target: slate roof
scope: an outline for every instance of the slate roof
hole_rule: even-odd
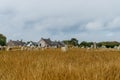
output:
[[[26,43],[26,46],[38,46],[38,43],[36,42],[30,41]]]
[[[62,42],[58,41],[51,41],[48,37],[48,39],[41,38],[41,40],[45,41],[44,42],[50,46],[55,46],[62,47],[66,45]]]
[[[42,40],[46,42],[46,44],[50,45],[51,46],[52,46],[52,42],[49,38],[47,39],[41,38]]]
[[[22,46],[26,43],[18,40],[16,41],[15,41],[11,40],[6,44],[9,46]]]

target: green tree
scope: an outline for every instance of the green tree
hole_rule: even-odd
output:
[[[74,46],[78,46],[79,44],[78,45],[78,40],[75,38],[71,38],[71,40],[63,40],[64,43],[70,47]]]
[[[2,46],[6,45],[6,37],[2,34],[0,34],[0,45]]]
[[[82,41],[79,46],[82,47],[82,46],[87,47],[91,47],[92,44],[93,46],[93,42],[90,42]]]
[[[119,46],[120,44],[119,42],[115,41],[109,41],[105,42],[100,42],[97,44],[100,48],[102,45],[107,47],[108,48],[114,48],[114,46]]]
[[[70,45],[70,40],[63,40],[63,41],[66,45]]]
[[[76,46],[78,46],[78,40],[75,38],[71,38],[70,43],[71,41],[71,45]]]

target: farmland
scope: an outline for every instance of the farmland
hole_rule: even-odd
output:
[[[66,52],[63,52],[59,49],[48,49],[44,50],[28,51],[22,51],[18,50],[14,51],[0,51],[0,80],[120,80],[120,51],[118,50],[112,50],[106,49],[108,50],[96,49],[89,49],[91,50],[83,49],[76,48],[74,49],[70,49]]]

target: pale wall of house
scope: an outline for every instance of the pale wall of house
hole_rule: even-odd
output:
[[[42,47],[47,47],[47,44],[42,40],[39,42],[39,46]]]

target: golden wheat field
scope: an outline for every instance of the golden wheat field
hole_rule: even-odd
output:
[[[90,50],[75,48],[77,49],[70,49],[66,52],[61,52],[61,50],[59,49],[47,49],[43,51],[42,50],[36,51],[0,51],[0,80],[120,80],[120,51],[106,50]]]

